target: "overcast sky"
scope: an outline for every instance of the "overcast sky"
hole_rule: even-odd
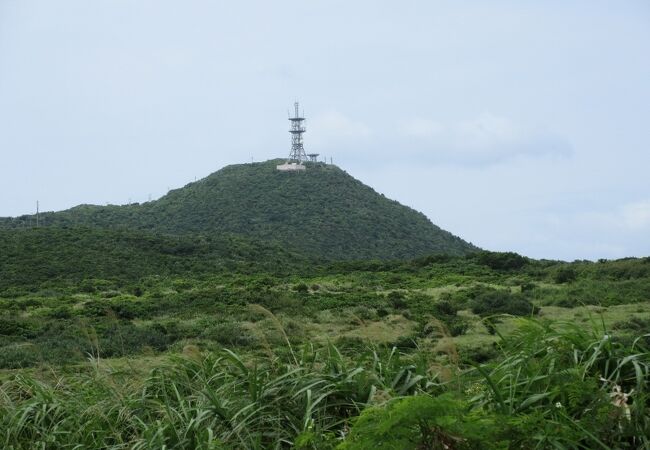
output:
[[[370,1],[65,0],[0,0],[0,217],[34,212],[37,198],[43,210],[61,210],[81,203],[118,204],[154,198],[229,164],[287,156],[290,146],[287,111],[298,98],[308,116],[305,150],[332,157],[335,164],[387,196],[424,212],[434,223],[486,249],[515,251],[535,258],[590,259],[650,255],[650,1]]]

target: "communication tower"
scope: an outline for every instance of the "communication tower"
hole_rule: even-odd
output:
[[[284,171],[306,171],[306,166],[302,163],[308,161],[308,157],[305,152],[303,144],[302,135],[306,130],[302,122],[306,119],[300,116],[299,109],[299,102],[294,103],[295,112],[294,117],[288,117],[291,124],[290,129],[292,145],[288,160],[283,164],[276,166],[277,170]]]
[[[304,117],[300,117],[299,110],[299,102],[294,102],[295,113],[294,117],[289,117],[289,121],[291,122],[291,126],[290,130],[292,142],[291,151],[289,156],[289,160],[300,164],[308,159],[304,149],[302,135],[306,130],[303,125]]]

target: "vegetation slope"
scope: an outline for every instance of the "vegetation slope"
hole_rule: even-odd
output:
[[[426,216],[395,201],[389,200],[335,166],[319,163],[310,165],[306,173],[282,173],[275,169],[277,161],[229,166],[203,179],[172,191],[157,201],[121,206],[102,206],[82,205],[63,212],[41,214],[41,221],[46,226],[85,226],[105,228],[124,228],[173,234],[233,234],[266,242],[273,242],[312,258],[327,259],[387,259],[410,258],[436,253],[461,255],[478,250],[474,246],[432,224]],[[9,228],[21,228],[35,222],[33,216],[23,216],[18,218],[0,220],[0,225]]]

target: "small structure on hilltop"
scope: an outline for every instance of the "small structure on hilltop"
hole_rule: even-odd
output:
[[[306,130],[303,124],[305,118],[300,116],[299,111],[299,102],[294,102],[295,113],[294,117],[288,117],[291,124],[290,130],[292,143],[290,154],[288,160],[283,164],[276,166],[277,170],[284,171],[303,171],[307,169],[304,164],[308,159],[304,149],[302,135]]]

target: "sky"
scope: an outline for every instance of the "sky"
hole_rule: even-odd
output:
[[[514,251],[530,257],[567,260],[650,256],[650,1],[610,1],[397,1],[369,0],[346,1],[92,0],[0,0],[0,217],[34,213],[37,199],[42,210],[63,210],[82,203],[121,204],[155,198],[228,165],[288,156],[290,148],[287,112],[298,99],[307,117],[306,151],[319,153],[376,190],[426,214],[434,223],[483,248],[496,251]]]

